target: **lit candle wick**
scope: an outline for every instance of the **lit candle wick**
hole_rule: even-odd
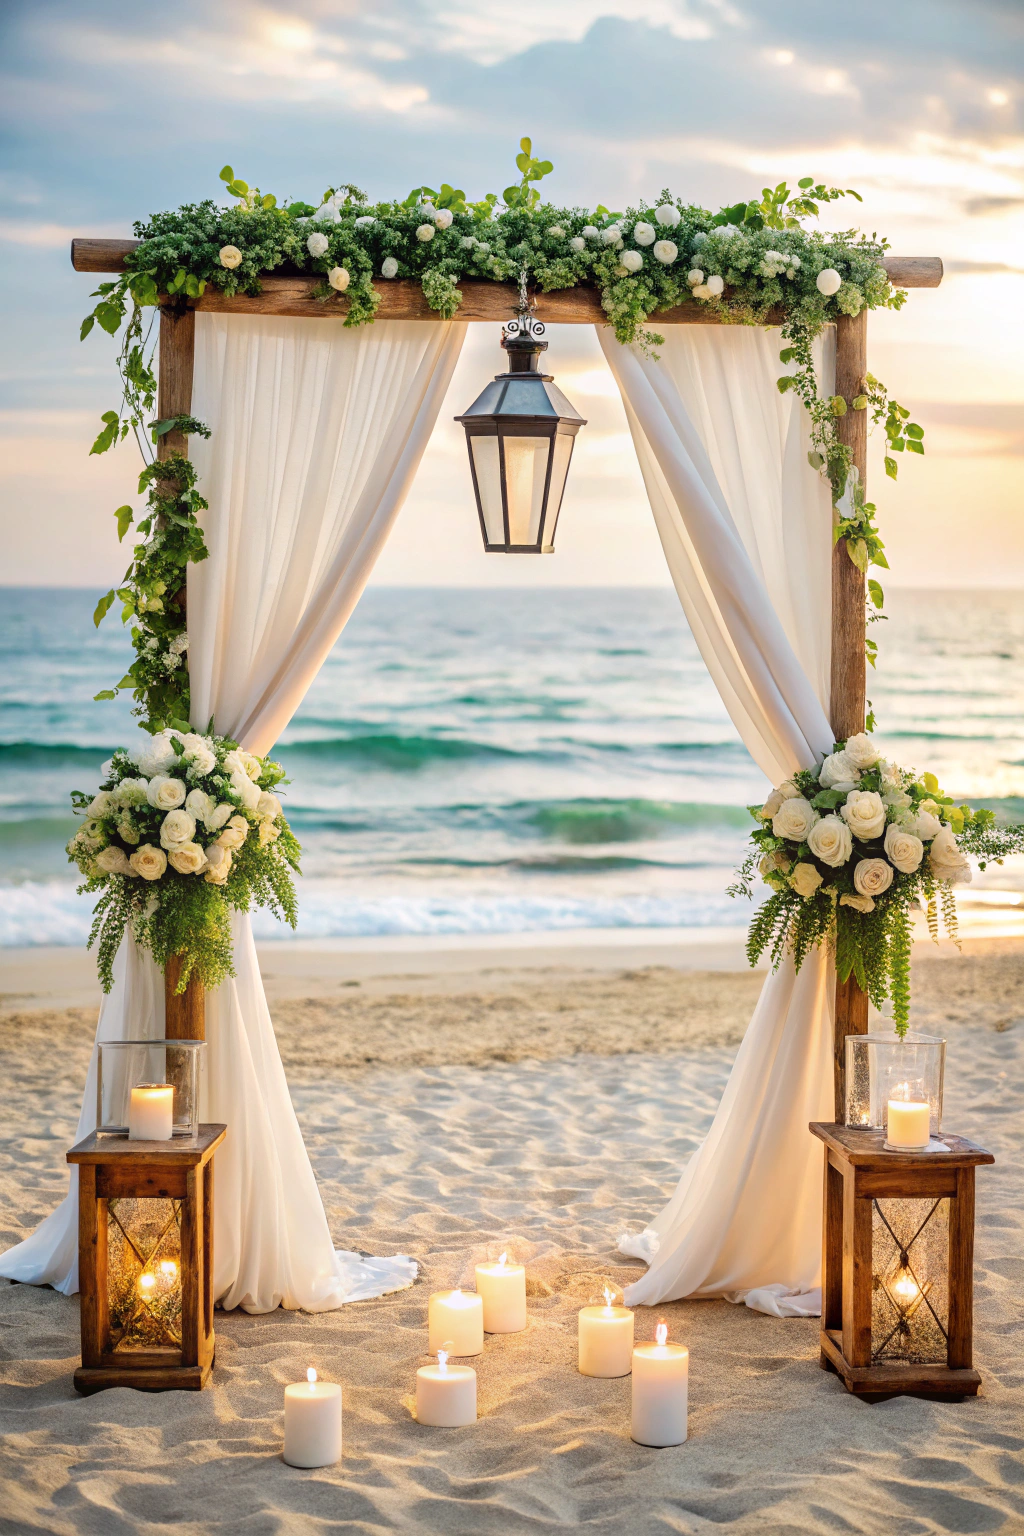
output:
[[[503,1268],[506,1266],[507,1252],[503,1252],[500,1257],[498,1261],[498,1267]]]
[[[656,1343],[658,1347],[663,1347],[667,1344],[668,1330],[666,1323],[662,1322],[657,1325],[656,1330]]]
[[[438,1359],[438,1369],[441,1374],[446,1374],[447,1370],[448,1352],[442,1349],[437,1351]]]
[[[606,1308],[611,1313],[613,1305],[614,1292],[606,1286],[603,1292]]]
[[[317,1380],[317,1372],[315,1368],[311,1367],[307,1369],[307,1381],[311,1392],[314,1391]]]

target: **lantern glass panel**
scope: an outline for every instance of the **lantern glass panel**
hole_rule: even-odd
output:
[[[887,1106],[890,1098],[928,1103],[930,1107],[930,1134],[935,1137],[941,1128],[945,1042],[942,1038],[910,1032],[902,1040],[893,1032],[846,1036],[845,1055],[846,1125],[851,1126],[886,1129],[887,1125]]]
[[[574,434],[559,432],[555,437],[554,442],[545,534],[545,544],[552,544],[574,442]]]
[[[501,545],[505,543],[503,508],[501,491],[498,440],[496,435],[472,434],[469,438],[484,524],[487,543]]]
[[[509,521],[509,542],[513,545],[535,545],[539,542],[544,504],[544,493],[552,437],[518,436],[507,435],[502,438],[505,463],[505,476]]]
[[[886,1198],[872,1201],[872,1298],[871,1363],[946,1364],[948,1355],[948,1330],[949,1198]]]
[[[195,1137],[198,1128],[200,1063],[205,1049],[205,1042],[172,1040],[132,1040],[100,1042],[97,1089],[97,1128],[101,1133],[128,1134],[131,1088],[146,1084],[169,1084],[173,1086],[172,1135]]]
[[[116,1353],[165,1348],[181,1349],[182,1337],[181,1237],[181,1201],[172,1198],[122,1197],[107,1201],[107,1276],[111,1347]]]

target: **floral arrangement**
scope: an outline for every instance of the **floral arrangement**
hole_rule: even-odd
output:
[[[811,467],[829,476],[835,503],[851,481],[851,493],[835,531],[860,569],[886,564],[872,503],[866,502],[835,424],[848,408],[866,411],[887,437],[886,470],[895,479],[902,452],[924,453],[923,430],[871,374],[854,400],[818,393],[811,343],[825,324],[865,308],[901,308],[907,293],[892,287],[882,259],[888,243],[852,230],[828,234],[804,226],[826,204],[858,193],[802,178],[792,191],[786,182],[716,213],[676,198],[668,189],[623,211],[566,207],[545,203],[537,186],[554,168],[523,137],[516,160],[520,180],[474,202],[450,183],[413,188],[404,199],[374,203],[352,183],[327,188],[318,202],[279,200],[238,178],[229,165],[219,173],[234,206],[208,200],[159,214],[134,226],[141,244],[125,258],[125,273],[95,290],[96,306],[81,324],[82,339],[97,325],[113,336],[126,323],[118,360],[123,392],[119,410],[107,412],[91,452],[102,453],[132,432],[147,463],[139,487],[150,496],[131,564],[120,587],[107,592],[96,608],[97,625],[118,599],[137,655],[125,678],[98,699],[131,687],[146,728],[158,730],[188,718],[187,670],[170,644],[184,635],[184,567],[207,555],[198,516],[205,507],[186,457],[178,453],[155,464],[152,447],[167,432],[208,434],[207,427],[187,416],[156,422],[150,321],[164,293],[183,305],[212,285],[227,294],[259,294],[265,273],[298,272],[317,276],[320,300],[339,307],[348,326],[371,323],[380,301],[375,282],[418,280],[429,305],[446,318],[457,314],[463,279],[523,282],[545,293],[585,284],[595,288],[618,338],[651,349],[663,340],[645,325],[662,310],[691,303],[717,311],[726,322],[757,324],[777,315],[785,342],[778,388],[797,393],[811,416]],[[133,509],[117,508],[119,538],[133,525]],[[869,582],[871,610],[882,608],[882,588]]]
[[[747,953],[752,966],[768,950],[775,968],[790,953],[798,971],[809,950],[827,944],[834,948],[840,981],[853,975],[878,1009],[890,1000],[897,1033],[902,1037],[909,1028],[911,912],[915,905],[925,910],[932,938],[938,939],[939,909],[948,935],[957,939],[954,887],[971,881],[970,853],[984,863],[1024,850],[1024,826],[996,830],[994,812],[955,804],[930,773],[920,777],[883,759],[871,737],[863,732],[837,744],[818,769],[801,771],[772,791],[764,805],[748,808],[758,824],[731,894],[751,897],[755,868],[773,892],[756,913],[748,934]]]
[[[264,905],[295,927],[296,901],[289,871],[299,869],[299,849],[274,790],[285,779],[281,765],[244,751],[227,738],[163,729],[132,750],[118,749],[103,767],[103,782],[97,794],[72,793],[76,814],[86,818],[66,850],[86,878],[79,891],[100,893],[88,947],[98,942],[99,973],[105,991],[111,990],[113,960],[127,930],[164,966],[171,955],[183,955],[179,992],[193,974],[209,989],[232,974],[230,912]]]

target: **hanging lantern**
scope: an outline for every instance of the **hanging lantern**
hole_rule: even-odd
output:
[[[474,489],[486,552],[550,554],[576,434],[585,421],[548,376],[538,372],[537,360],[548,344],[542,339],[545,327],[530,314],[522,284],[520,313],[503,328],[502,345],[508,355],[508,372],[496,376],[464,415],[455,418],[465,426]]]

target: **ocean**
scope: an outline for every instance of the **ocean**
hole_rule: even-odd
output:
[[[298,937],[507,933],[594,928],[739,926],[751,909],[724,894],[751,822],[744,806],[763,798],[767,786],[739,740],[715,692],[671,589],[374,589],[369,590],[274,753],[289,774],[284,807],[304,847]],[[91,903],[77,895],[63,846],[73,829],[68,792],[95,788],[101,761],[136,731],[128,698],[94,704],[91,695],[123,675],[131,649],[115,620],[93,629],[93,592],[7,588],[0,604],[0,946],[83,943],[88,933]],[[1024,820],[1024,605],[1018,592],[893,592],[888,620],[874,627],[881,659],[868,681],[882,743],[897,762],[936,772],[946,789]],[[1008,868],[986,877],[989,886],[1024,890],[1024,875]],[[254,923],[259,937],[288,937],[291,931],[261,913]]]

